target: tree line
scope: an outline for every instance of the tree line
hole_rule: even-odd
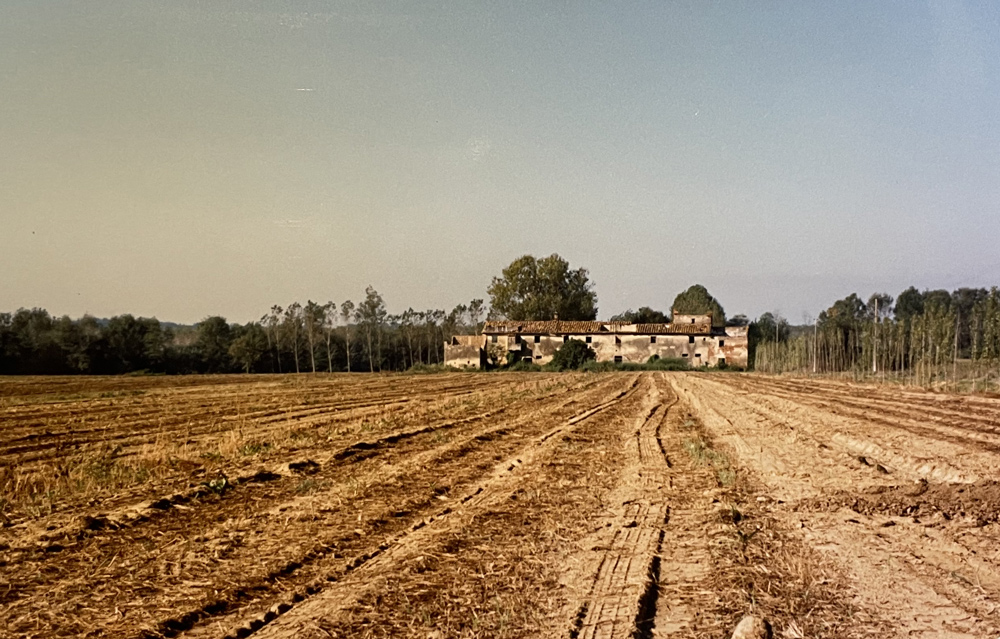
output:
[[[383,297],[372,287],[368,287],[361,302],[294,302],[284,307],[275,305],[257,321],[236,325],[219,316],[210,316],[193,326],[181,326],[126,314],[103,320],[88,316],[77,319],[51,316],[45,309],[21,309],[13,313],[0,313],[0,374],[119,374],[137,372],[176,374],[199,373],[271,373],[404,370],[420,364],[443,364],[443,343],[454,335],[480,332],[487,308],[480,298],[447,311],[436,309],[420,311],[410,308],[398,314],[388,314]]]
[[[164,324],[155,319],[120,315],[110,319],[54,317],[43,309],[21,309],[13,313],[0,313],[0,374],[119,374],[139,371],[173,374],[196,373],[267,373],[406,370],[415,366],[444,363],[444,342],[457,334],[479,333],[486,317],[515,320],[594,320],[597,315],[597,298],[586,268],[571,269],[567,261],[556,254],[541,258],[526,255],[513,260],[489,286],[490,305],[478,298],[450,310],[408,310],[395,315],[388,313],[383,297],[370,285],[361,301],[292,303],[285,307],[275,305],[257,321],[233,325],[221,316],[210,316],[192,327]],[[703,286],[696,285],[676,296],[672,307],[683,313],[712,312],[717,325],[725,324],[725,312]],[[615,316],[611,320],[648,323],[669,322],[669,315],[644,307]]]
[[[821,313],[812,327],[796,327],[795,334],[779,316],[771,315],[772,324],[758,336],[754,361],[756,370],[774,373],[794,372],[847,373],[857,378],[892,379],[925,386],[946,383],[972,390],[989,388],[1000,380],[1000,289],[961,288],[951,292],[944,290],[919,291],[911,286],[896,298],[884,293],[873,294],[866,301],[854,293],[838,301]]]

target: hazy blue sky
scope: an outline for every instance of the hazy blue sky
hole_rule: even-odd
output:
[[[795,322],[849,293],[1000,284],[1000,3],[983,2],[640,2],[391,3],[288,0],[211,2],[0,0],[0,311],[40,305],[59,315],[134,313],[188,323],[216,313],[242,323],[290,301],[359,299],[370,282],[385,296],[390,309],[443,307],[483,296],[491,277],[519,255],[558,253],[592,273],[602,318],[640,304],[666,309],[676,293],[693,283],[704,283],[732,315],[778,309]]]

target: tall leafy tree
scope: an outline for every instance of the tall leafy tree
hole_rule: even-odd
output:
[[[328,301],[323,307],[323,316],[322,329],[326,348],[326,352],[328,363],[328,372],[333,372],[333,350],[332,346],[334,334],[336,328],[337,314],[337,304],[332,301]]]
[[[351,358],[350,335],[350,323],[355,309],[355,305],[351,300],[347,300],[340,305],[341,318],[344,324],[346,361],[347,365],[347,371],[351,372]]]
[[[923,314],[924,308],[924,295],[914,287],[911,286],[898,296],[894,310],[895,317],[900,320],[907,322],[913,318]]]
[[[429,349],[428,358],[430,364],[430,352],[433,351],[434,359],[435,363],[440,363],[443,359],[442,345],[443,339],[442,335],[443,325],[447,315],[443,310],[436,309],[426,311],[425,315]]]
[[[829,332],[834,335],[839,344],[840,353],[846,361],[852,365],[860,351],[860,329],[866,313],[866,304],[857,294],[853,293],[847,297],[837,301],[828,309],[821,312],[818,318],[818,327],[825,332]]]
[[[673,312],[683,314],[706,314],[711,313],[713,326],[722,327],[726,324],[725,312],[722,306],[708,291],[703,285],[695,284],[676,296],[672,306]]]
[[[772,342],[787,342],[790,335],[790,327],[788,321],[776,312],[765,312],[753,322],[750,332],[753,337],[755,337],[757,343]]]
[[[476,298],[476,299],[471,300],[467,308],[469,318],[474,334],[479,334],[481,328],[480,323],[485,311],[483,299]]]
[[[972,327],[975,310],[989,297],[989,291],[983,288],[959,288],[952,293],[952,305],[957,315],[958,327],[958,349],[963,357],[970,356],[969,352],[972,345]]]
[[[17,364],[16,353],[14,347],[14,335],[12,329],[12,314],[7,312],[0,313],[0,374],[7,374],[15,372],[16,362]]]
[[[366,297],[358,306],[355,312],[355,319],[362,327],[365,332],[367,343],[370,368],[370,372],[374,372],[376,355],[374,351],[375,346],[379,347],[378,358],[381,369],[381,330],[387,315],[384,302],[381,296],[370,284],[366,289]]]
[[[282,319],[284,311],[282,307],[278,305],[273,305],[270,310],[269,314],[263,317],[262,321],[268,336],[269,343],[274,349],[274,354],[277,366],[278,373],[282,373],[281,358],[281,329]]]
[[[154,368],[162,362],[166,346],[161,327],[157,319],[147,318],[136,318],[129,314],[124,314],[110,319],[104,328],[103,333],[114,372],[124,372]]]
[[[265,329],[258,323],[250,323],[239,330],[239,334],[230,344],[228,352],[233,361],[243,368],[245,373],[250,373],[256,369],[261,359],[269,350],[267,333]]]
[[[287,307],[284,313],[282,328],[292,348],[292,353],[295,365],[296,373],[300,373],[300,364],[299,359],[303,329],[303,318],[302,307],[300,303],[294,302]]]
[[[302,314],[306,340],[309,348],[311,368],[314,374],[316,371],[316,361],[315,354],[319,339],[322,332],[322,326],[325,319],[324,310],[323,306],[308,299]]]
[[[937,312],[946,312],[951,309],[952,301],[952,295],[946,290],[941,289],[937,290],[927,291],[923,292],[924,307],[925,311],[933,309]]]
[[[413,342],[414,334],[416,329],[415,324],[415,319],[417,314],[411,306],[399,316],[399,327],[407,346],[409,357],[409,364],[411,367],[415,364],[413,350]]]
[[[549,320],[557,317],[563,320],[594,320],[597,315],[597,297],[589,280],[587,270],[583,268],[570,269],[568,262],[556,253],[547,257],[538,259],[530,255],[519,257],[503,270],[500,277],[494,277],[488,289],[493,311],[511,320]]]
[[[197,337],[195,345],[202,361],[203,368],[206,372],[215,373],[227,372],[231,368],[229,351],[232,340],[232,333],[231,328],[225,318],[218,316],[211,316],[201,321],[197,326]]]
[[[868,319],[874,319],[880,321],[890,318],[893,314],[893,297],[885,293],[874,293],[869,298],[865,306],[865,314]]]
[[[853,293],[847,297],[837,301],[828,309],[821,312],[818,320],[821,327],[833,327],[843,329],[855,329],[865,319],[866,305],[856,294]]]

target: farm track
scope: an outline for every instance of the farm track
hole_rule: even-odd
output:
[[[1000,485],[992,479],[1000,463],[1000,400],[840,382],[729,374],[618,373],[395,376],[299,376],[153,379],[106,379],[0,380],[0,479],[86,463],[92,454],[122,465],[161,459],[169,466],[147,481],[65,494],[38,513],[5,510],[0,520],[0,638],[123,637],[127,639],[553,637],[584,639],[728,636],[739,617],[752,610],[771,619],[777,636],[818,638],[935,637],[966,639],[1000,635]],[[166,439],[178,444],[168,455],[149,456]]]

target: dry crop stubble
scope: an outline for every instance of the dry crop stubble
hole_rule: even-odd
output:
[[[299,397],[283,394],[279,406],[272,406],[268,396],[276,385],[272,382],[252,383],[242,390],[214,383],[187,402],[176,400],[170,390],[149,394],[126,412],[106,413],[81,435],[76,415],[87,415],[92,402],[74,400],[72,408],[53,418],[19,420],[19,415],[3,414],[6,427],[0,437],[0,457],[11,470],[5,480],[5,515],[16,522],[34,519],[57,510],[71,510],[98,498],[103,504],[119,490],[153,481],[147,496],[166,491],[159,480],[176,480],[199,469],[209,474],[260,459],[266,460],[313,446],[331,445],[360,431],[383,432],[397,424],[393,420],[435,419],[435,410],[461,411],[464,407],[457,396],[472,396],[469,390],[453,382],[430,384],[425,393],[415,398],[409,380],[381,390],[377,387],[370,393],[351,383],[345,392],[321,378],[314,386],[295,384]],[[477,402],[498,401],[501,396],[524,392],[520,384],[505,384],[475,395]],[[302,403],[332,394],[340,396],[321,407],[302,409]],[[233,396],[243,396],[242,406],[255,406],[254,411],[232,410]],[[23,440],[40,436],[47,440],[41,444]],[[407,403],[398,403],[400,394],[407,395]],[[191,394],[191,390],[183,385],[181,393]]]
[[[528,420],[535,432],[526,431],[521,443],[484,476],[486,482],[465,492],[465,496],[396,542],[346,580],[335,584],[258,632],[259,637],[382,636],[440,634],[435,636],[537,636],[537,622],[553,613],[541,603],[552,601],[554,593],[540,588],[535,578],[551,581],[559,564],[527,552],[541,547],[546,536],[531,525],[547,527],[553,516],[538,507],[543,494],[553,491],[563,501],[571,494],[557,482],[537,481],[537,469],[550,467],[552,452],[568,446],[576,452],[571,440],[580,429],[614,411],[616,406],[635,394],[635,379],[619,378],[615,395],[603,401],[575,398],[573,412]],[[478,580],[478,568],[485,556],[491,558],[487,589]],[[565,515],[580,523],[578,502],[561,501]],[[517,522],[515,526],[493,525],[510,517]],[[584,483],[580,484],[586,493],[593,489]],[[547,577],[539,577],[540,569],[546,569]]]
[[[916,585],[938,583],[940,601],[977,618],[955,634],[990,623],[998,556],[990,484],[949,492],[931,477],[924,493],[911,496],[905,481],[939,440],[944,443],[930,461],[977,477],[992,458],[993,406],[986,397],[967,404],[929,394],[900,398],[863,387],[752,376],[648,373],[277,377],[152,380],[147,389],[134,382],[89,380],[82,388],[55,378],[49,390],[0,380],[1,416],[13,427],[0,434],[0,449],[37,477],[58,463],[72,462],[73,478],[95,459],[101,484],[54,489],[35,513],[6,503],[0,537],[0,628],[10,636],[207,637],[411,636],[418,637],[654,637],[672,631],[695,637],[724,637],[746,611],[763,613],[785,637],[889,637],[908,627],[859,580],[868,574],[845,551],[860,548],[865,561],[899,562]],[[908,597],[934,604],[923,589],[896,592],[896,607],[905,612]],[[851,447],[862,440],[878,445],[863,464]],[[140,467],[150,461],[150,476],[140,481],[115,470]],[[919,552],[921,565],[896,553]]]
[[[562,384],[550,385],[552,384],[539,384],[537,379],[517,379],[502,383],[496,390],[496,395],[497,411],[501,410],[510,405],[516,406],[520,402],[530,402],[538,398],[549,397],[547,401],[552,402],[554,398],[559,398],[560,403],[572,404],[575,400],[572,393],[567,395],[560,392],[564,387]],[[149,524],[143,526],[149,529],[148,534],[159,535],[163,533],[171,534],[170,531],[176,531],[172,534],[178,535],[182,538],[189,538],[193,536],[202,536],[197,534],[197,527],[189,529],[190,524],[199,521],[203,521],[203,518],[199,519],[196,511],[201,510],[213,504],[213,498],[209,495],[204,503],[200,503],[204,501],[200,496],[196,501],[189,503],[185,503],[181,502],[179,506],[174,509],[174,514],[168,517],[161,516],[152,520]],[[253,489],[253,493],[248,493],[246,498],[250,498],[253,494],[253,501],[248,503],[252,503],[256,509],[259,504],[268,503],[272,503],[275,497],[271,497],[269,501],[261,502],[261,497],[267,497],[274,490],[268,487],[275,483],[270,481],[262,484],[258,482],[254,482],[248,485],[247,489],[259,486]],[[120,534],[118,536],[110,535],[106,543],[107,551],[109,555],[122,545],[123,539]],[[471,408],[482,408],[482,401],[474,401],[466,403],[457,403],[453,406],[458,410],[467,411]],[[99,539],[102,535],[108,535],[110,532],[105,530],[93,535],[88,534],[85,539],[80,542],[86,545],[88,543],[98,543]],[[352,472],[356,470],[356,462],[359,461],[358,457],[365,458],[372,456],[372,451],[369,446],[367,450],[359,451],[361,455],[353,455],[354,459],[347,460],[352,464],[355,464],[354,468],[350,469]],[[582,389],[599,381],[598,380],[592,378],[585,380],[577,379],[582,383],[572,384],[572,386]],[[239,521],[238,514],[243,505],[234,503],[235,510],[231,516],[234,522],[233,526],[239,527],[238,523]],[[303,480],[295,479],[294,487],[291,489],[297,491]],[[237,497],[240,493],[246,491],[241,488],[232,494]],[[136,543],[148,543],[141,540],[148,537],[141,537],[136,539]],[[143,607],[142,600],[140,599],[135,602],[141,609]],[[281,537],[276,535],[275,540],[281,545]],[[129,575],[118,575],[128,581]],[[175,565],[182,565],[179,560],[174,560]],[[351,525],[350,529],[358,528],[358,525]],[[407,490],[403,489],[400,494],[405,495]],[[51,562],[50,558],[46,557],[44,562]],[[372,460],[378,462],[377,454]],[[83,559],[89,561],[84,552]],[[211,537],[218,537],[222,534],[215,534]],[[218,503],[223,504],[227,500],[223,500]],[[192,507],[196,508],[194,512],[190,510]],[[344,498],[340,496],[339,500],[343,501]],[[569,381],[569,378],[564,378],[564,381]],[[419,415],[418,417],[422,418],[426,415]],[[277,494],[283,494],[280,489]],[[165,582],[160,587],[166,587]],[[373,517],[377,521],[380,517]],[[405,459],[406,454],[401,453]],[[296,562],[292,558],[291,563]],[[59,584],[53,584],[58,588]],[[40,605],[45,601],[39,601]],[[168,510],[165,514],[172,512]],[[350,472],[347,477],[350,479]],[[322,481],[321,478],[315,481]],[[346,498],[350,500],[350,495]],[[226,536],[231,536],[227,532]],[[151,577],[155,583],[155,578]],[[79,551],[74,550],[74,552],[83,552]],[[205,515],[211,515],[210,512]],[[151,540],[156,538],[147,538]],[[128,567],[132,569],[133,565]],[[309,536],[307,532],[305,536]]]
[[[732,376],[680,377],[676,384],[702,404],[707,427],[718,441],[727,442],[735,458],[775,500],[768,502],[773,517],[794,533],[794,539],[820,553],[825,561],[837,566],[855,597],[859,627],[888,626],[888,636],[981,637],[1000,634],[1000,565],[995,548],[1000,547],[1000,534],[993,511],[990,482],[975,483],[1000,465],[997,452],[989,443],[998,441],[991,429],[1000,412],[991,412],[992,398],[969,398],[976,411],[964,412],[965,398],[911,390],[878,388],[856,384]],[[938,496],[954,501],[954,508],[940,509]],[[876,398],[866,410],[863,399]]]

